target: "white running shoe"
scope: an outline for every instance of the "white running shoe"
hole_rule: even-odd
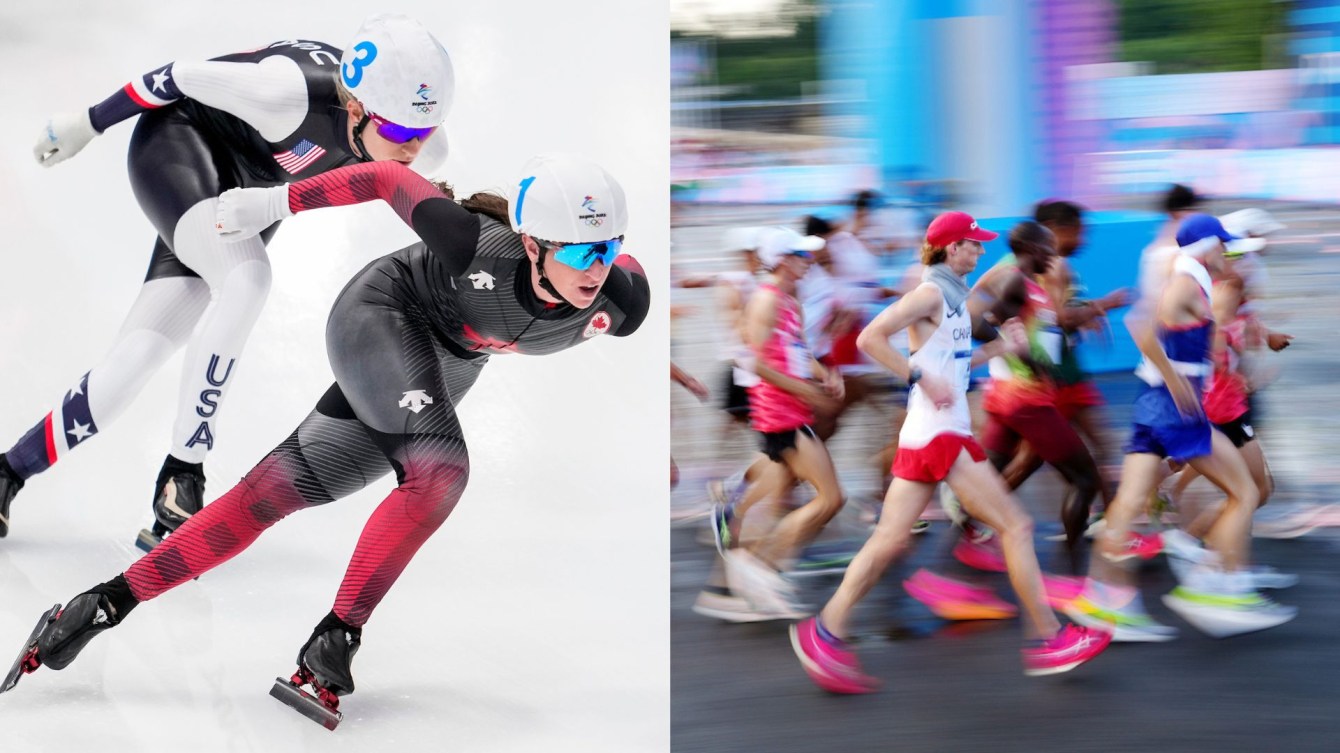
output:
[[[1163,642],[1175,639],[1178,633],[1176,628],[1156,621],[1137,605],[1130,605],[1120,608],[1103,608],[1083,594],[1063,607],[1062,611],[1073,621],[1086,627],[1112,632],[1112,642]]]
[[[960,502],[948,484],[941,482],[938,488],[938,499],[942,510],[953,524],[962,527],[969,517],[964,513]]]
[[[724,553],[726,577],[732,591],[744,597],[755,611],[761,614],[768,615],[768,619],[800,619],[809,615],[809,611],[796,604],[794,590],[781,574],[744,549],[731,549]]]
[[[1178,634],[1177,628],[1157,622],[1147,613],[1137,590],[1109,585],[1090,579],[1086,579],[1084,588],[1075,598],[1063,605],[1061,610],[1073,621],[1083,626],[1111,632],[1113,642],[1163,642],[1175,639]]]
[[[1258,590],[1267,589],[1284,589],[1289,588],[1297,584],[1299,580],[1299,575],[1281,572],[1273,567],[1266,565],[1255,565],[1244,568],[1250,577],[1253,588]]]
[[[1103,513],[1096,513],[1091,515],[1087,522],[1086,529],[1084,533],[1085,538],[1091,540],[1095,538],[1106,530],[1106,522]]]
[[[1281,625],[1295,618],[1298,612],[1296,607],[1281,605],[1253,591],[1238,593],[1218,593],[1192,590],[1180,586],[1162,597],[1165,605],[1199,630],[1215,638],[1223,638],[1267,629]]]
[[[1209,564],[1218,562],[1218,554],[1205,548],[1200,540],[1177,528],[1169,528],[1160,533],[1165,553],[1171,557],[1175,557],[1199,564]]]
[[[764,621],[777,618],[754,610],[747,600],[733,593],[729,588],[708,586],[702,590],[691,608],[695,613],[708,617],[734,623],[744,623]]]

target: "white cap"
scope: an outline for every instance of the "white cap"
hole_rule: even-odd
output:
[[[437,127],[444,121],[454,96],[454,70],[449,56],[439,41],[417,22],[404,15],[387,13],[368,17],[343,52],[340,69],[341,82],[366,110],[396,124],[412,128]]]
[[[1257,208],[1247,208],[1221,216],[1220,219],[1225,229],[1241,239],[1227,242],[1226,247],[1229,252],[1236,254],[1241,253],[1258,252],[1264,248],[1267,242],[1264,236],[1285,229],[1285,225],[1279,222],[1265,210]]]
[[[803,236],[788,227],[763,228],[758,243],[758,256],[761,264],[768,270],[776,268],[784,258],[797,252],[813,252],[825,247],[825,240],[818,236]]]
[[[732,228],[724,234],[724,250],[730,252],[747,251],[756,251],[760,244],[760,240],[766,228],[756,226],[752,227],[740,227]]]
[[[509,190],[509,215],[514,231],[555,243],[589,243],[613,239],[625,235],[628,219],[624,191],[618,182],[600,166],[583,158],[563,155],[546,155],[532,158]]]

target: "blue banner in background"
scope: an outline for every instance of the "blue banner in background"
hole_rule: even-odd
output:
[[[1117,288],[1137,288],[1139,264],[1142,251],[1152,241],[1165,218],[1157,213],[1129,211],[1092,211],[1085,213],[1085,243],[1069,260],[1084,290],[1083,299],[1098,298]],[[1129,309],[1118,309],[1109,314],[1108,327],[1101,332],[1085,333],[1078,354],[1085,369],[1092,373],[1129,371],[1137,365],[1141,356],[1122,320]],[[1008,252],[1007,236],[1011,228],[1025,217],[980,219],[980,225],[1001,234],[999,238],[986,244],[986,250],[975,273],[969,276],[970,285]]]

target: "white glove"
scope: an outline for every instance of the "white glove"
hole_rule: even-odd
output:
[[[228,241],[240,241],[256,235],[273,224],[293,215],[289,207],[289,184],[265,188],[234,188],[223,193],[219,198],[216,213],[216,232]]]
[[[38,163],[48,167],[72,157],[85,147],[99,132],[95,130],[91,122],[88,110],[83,110],[76,113],[70,113],[54,116],[47,124],[41,137],[33,149],[33,154]]]

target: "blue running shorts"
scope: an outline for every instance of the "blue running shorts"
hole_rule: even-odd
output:
[[[1180,462],[1211,454],[1212,426],[1204,415],[1183,417],[1165,386],[1146,387],[1137,399],[1134,405],[1132,434],[1124,449],[1127,454],[1140,453],[1153,454]]]

